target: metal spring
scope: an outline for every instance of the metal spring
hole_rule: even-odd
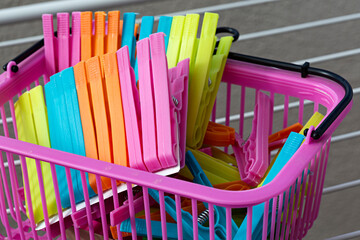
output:
[[[197,220],[200,225],[202,225],[208,221],[209,217],[209,210],[207,209],[198,215],[198,219]]]
[[[139,193],[142,192],[142,189],[138,188],[133,188],[132,191],[133,192],[133,196],[134,196]],[[124,201],[128,200],[128,196],[127,192],[123,192],[125,193],[124,196]]]

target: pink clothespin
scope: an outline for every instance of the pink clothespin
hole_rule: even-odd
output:
[[[170,103],[171,124],[172,132],[175,132],[176,134],[172,136],[173,149],[179,148],[180,166],[182,169],[185,164],[186,140],[187,111],[188,105],[188,88],[189,66],[190,59],[185,59],[178,63],[176,67],[169,69]]]
[[[55,45],[54,47],[55,39],[54,34],[53,19],[53,15],[51,14],[43,14],[42,17],[44,41],[45,63],[46,67],[45,84],[49,81],[50,76],[51,76],[56,73],[55,56]]]
[[[150,35],[150,42],[151,58],[154,92],[156,121],[157,143],[158,156],[163,168],[168,168],[177,165],[178,160],[177,159],[176,149],[174,149],[174,138],[171,136],[176,136],[175,129],[171,126],[170,105],[170,97],[168,71],[166,55],[165,50],[164,33],[157,33]]]
[[[70,50],[69,46],[70,42],[69,39],[70,35],[69,28],[69,13],[58,13],[57,16],[57,23],[58,37],[57,35],[58,41],[58,70],[61,71],[69,67],[70,65],[70,59],[69,54]]]
[[[152,75],[152,70],[150,56],[150,46],[149,37],[137,42],[138,71],[139,80],[140,104],[142,120],[141,119],[142,133],[142,142],[143,156],[145,164],[147,168],[150,172],[156,172],[162,168],[160,163],[158,159],[157,149],[156,132],[155,122],[154,101],[154,97]]]
[[[71,41],[71,45],[70,49],[71,49],[70,53],[71,57],[71,66],[73,66],[77,64],[80,60],[80,49],[81,25],[81,12],[73,12],[72,15],[72,26]]]
[[[263,177],[269,165],[268,140],[269,127],[270,120],[271,102],[270,97],[260,91],[257,95],[256,103],[254,111],[254,115],[252,131],[248,139],[245,141],[241,138],[239,134],[235,133],[235,144],[233,145],[233,149],[238,165],[241,178],[243,181],[252,186],[258,185]]]
[[[127,144],[129,157],[129,161],[130,167],[139,169],[147,171],[143,159],[141,145],[140,128],[141,124],[140,119],[140,106],[138,92],[136,87],[134,70],[131,68],[130,64],[129,51],[127,46],[126,46],[117,51],[117,55],[119,74],[123,107],[125,124]]]

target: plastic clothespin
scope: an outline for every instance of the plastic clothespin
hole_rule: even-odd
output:
[[[57,67],[55,63],[55,39],[54,34],[53,19],[53,15],[51,14],[43,14],[42,17],[43,30],[44,40],[45,63],[46,69],[45,82],[46,84],[49,80],[50,76],[51,76],[57,72]]]
[[[69,15],[69,13],[59,13],[57,14],[58,34],[58,38],[57,36],[58,42],[58,70],[61,71],[69,67],[70,65],[70,53],[69,55],[70,49],[70,45],[69,47],[70,42]]]
[[[269,136],[269,151],[271,151],[279,148],[283,146],[283,145],[286,141],[287,138],[291,131],[292,132],[296,132],[298,133],[303,127],[300,123],[296,123],[292,125],[273,134]]]
[[[121,47],[128,46],[130,61],[132,68],[135,64],[135,48],[136,40],[134,36],[135,27],[135,23],[136,13],[124,13],[123,21],[122,38],[121,43]]]
[[[270,143],[280,140],[281,140],[288,137],[290,133],[291,132],[295,132],[299,133],[300,131],[303,127],[300,123],[296,123],[292,125],[273,134],[268,137],[269,144]]]
[[[111,128],[111,139],[113,156],[113,160],[114,164],[125,166],[129,166],[128,157],[126,138],[124,116],[123,110],[122,97],[120,89],[120,85],[116,53],[112,52],[104,55],[104,69],[106,92],[106,96],[107,104],[109,111],[109,117]]]
[[[252,188],[247,184],[241,180],[239,180],[237,181],[229,182],[213,185],[214,188],[222,189],[223,190],[236,191],[247,190]]]
[[[171,125],[174,130],[177,134],[172,136],[173,146],[178,143],[180,162],[180,168],[183,168],[185,164],[186,138],[187,113],[188,103],[188,90],[189,68],[189,59],[186,59],[178,63],[177,67],[169,69],[169,84],[171,101],[170,106]]]
[[[173,18],[169,16],[160,16],[159,21],[157,32],[163,32],[164,34],[165,47],[165,51],[167,51],[170,34],[172,24],[172,20]]]
[[[193,141],[189,143],[189,146],[193,146],[196,148],[201,148],[202,144],[213,107],[220,84],[225,66],[227,58],[233,39],[232,37],[222,37],[220,41],[216,54],[212,58],[207,81],[205,81],[203,88],[201,99],[196,118],[195,123],[193,135]],[[216,38],[213,42],[215,43]]]
[[[199,140],[195,138],[204,138],[198,135],[200,134],[195,133],[195,128],[196,122],[201,105],[201,101],[204,91],[205,83],[208,83],[209,72],[213,53],[215,38],[216,29],[218,18],[218,14],[210,13],[205,13],[203,23],[201,34],[199,42],[193,71],[189,71],[191,72],[189,84],[189,102],[191,102],[188,109],[187,138],[187,145],[194,148],[196,144]],[[196,81],[192,81],[192,79],[196,79]]]
[[[46,109],[42,86],[40,85],[21,95],[18,100],[14,105],[15,109],[15,113],[18,135],[18,140],[24,141],[43,146],[50,147],[49,133]],[[42,210],[43,208],[41,202],[36,199],[40,195],[40,191],[35,161],[29,158],[26,158],[27,170],[29,173],[29,181],[31,196],[31,200],[34,216],[35,223],[38,223],[44,219],[44,216]],[[48,215],[50,216],[57,213],[57,209],[52,176],[49,163],[41,162],[41,166],[45,192]],[[26,214],[29,218],[29,209],[27,200],[25,197],[26,203]]]
[[[70,54],[71,58],[71,66],[74,66],[80,61],[81,57],[81,12],[72,12],[72,24],[71,43],[71,50]]]
[[[141,80],[139,83],[140,98],[141,106],[141,112],[142,140],[142,144],[143,156],[147,169],[151,172],[155,172],[161,169],[162,167],[158,159],[157,147],[156,130],[155,118],[154,103],[154,96],[152,70],[150,56],[150,40],[146,38],[137,42],[138,65],[136,65],[140,67],[139,73],[139,77]]]
[[[109,163],[113,163],[112,152],[112,148],[111,144],[108,114],[106,109],[105,96],[104,82],[103,75],[101,71],[100,56],[96,56],[89,59],[85,62],[86,74],[90,89],[90,95],[91,103],[95,126],[96,137],[98,152],[98,156],[101,161],[104,161]],[[97,192],[96,180],[95,176],[89,173],[89,178],[90,184],[93,190]],[[106,178],[102,178],[102,186],[103,190],[111,188],[111,184],[110,179]]]
[[[209,121],[206,132],[204,138],[203,144],[206,145],[224,147],[235,144],[235,129],[231,127],[223,125]]]
[[[163,168],[168,168],[177,165],[178,159],[178,152],[179,146],[176,146],[178,140],[173,136],[176,136],[175,122],[170,120],[174,117],[170,115],[170,107],[169,84],[167,61],[165,52],[164,37],[164,33],[156,33],[151,35],[150,36],[150,50],[151,54],[152,76],[154,91],[155,108],[156,122],[157,147],[159,160]]]
[[[117,58],[120,81],[121,94],[122,98],[124,117],[126,130],[126,134],[128,153],[129,163],[130,167],[135,168],[142,170],[147,170],[143,161],[142,151],[141,146],[140,127],[141,125],[138,112],[140,107],[138,93],[136,86],[135,79],[135,75],[133,70],[130,65],[129,48],[126,46],[117,51]]]
[[[212,187],[210,182],[202,170],[199,164],[197,163],[195,158],[189,150],[186,154],[186,164],[190,170],[194,177],[194,182],[210,187]],[[225,209],[221,207],[214,206],[214,225],[215,239],[223,239],[226,235],[226,216]],[[192,220],[193,216],[188,212],[181,210],[182,214],[182,222],[184,234],[184,239],[193,239],[193,222]],[[176,209],[176,205],[174,200],[168,196],[165,196],[165,208],[167,213],[175,220],[177,219]],[[203,224],[198,223],[198,227],[199,239],[208,239],[209,233],[209,228],[202,225]],[[159,196],[157,191],[149,188],[149,193],[159,204]],[[232,221],[232,231],[234,235],[238,229],[234,221]],[[153,234],[159,230],[161,234],[161,229],[153,229]],[[204,202],[204,206],[208,209],[208,204]],[[172,224],[175,226],[177,224]],[[170,238],[172,236],[167,236]]]
[[[258,185],[263,177],[269,165],[268,142],[268,138],[271,108],[272,104],[269,96],[261,92],[260,91],[257,95],[256,103],[254,111],[254,115],[252,131],[248,139],[245,141],[236,133],[236,142],[233,146],[233,150],[237,161],[240,174],[242,180],[252,186]]]
[[[167,57],[167,59],[168,67],[171,68],[175,67],[178,61],[179,52],[180,50],[183,31],[185,19],[185,16],[174,16],[172,22],[171,29],[169,39],[168,48],[166,53]]]
[[[235,157],[215,147],[211,147],[211,155],[215,158],[219,159],[232,166],[237,167],[237,163]]]
[[[102,56],[105,52],[105,21],[106,13],[101,11],[97,12],[95,12],[95,28],[94,43],[93,50],[94,56]]]
[[[187,14],[185,18],[185,20],[182,37],[180,50],[179,54],[178,61],[180,61],[184,59],[190,58],[190,73],[192,72],[196,54],[197,50],[198,41],[197,39],[197,35],[199,20],[200,17],[199,14]]]
[[[117,51],[118,49],[119,28],[120,12],[120,11],[109,11],[108,14],[108,28],[107,32],[106,51],[104,52],[108,53],[112,53]]]
[[[210,180],[212,184],[216,184],[221,183],[235,181],[240,180],[240,176],[237,167],[232,166],[228,164],[223,161],[210,156],[198,150],[188,149],[189,150],[190,150],[195,157],[202,168],[206,175]],[[186,175],[186,171],[186,167],[180,171],[180,175],[187,177],[187,178],[191,179],[187,173]]]
[[[85,61],[89,59],[93,56],[92,49],[92,12],[88,11],[89,12],[81,12],[81,61]]]
[[[142,18],[140,32],[139,37],[139,41],[145,38],[148,38],[152,33],[153,29],[154,17],[152,16],[145,16],[143,17]],[[137,82],[139,78],[138,71],[138,55],[140,54],[137,54],[137,56],[135,64],[135,69],[134,67],[136,80]],[[139,51],[138,49],[137,51]]]
[[[86,75],[85,62],[84,61],[77,63],[74,67],[74,73],[77,93],[82,126],[84,139],[86,156],[95,159],[99,159],[98,154],[94,122],[92,114],[92,104],[90,100],[90,95],[88,91],[88,80]]]
[[[82,126],[81,121],[77,94],[74,76],[74,71],[72,67],[66,69],[61,72],[61,80],[59,83],[62,87],[67,109],[67,113],[69,124],[72,142],[72,147],[73,151],[72,153],[83,156],[86,156],[84,141]],[[95,196],[95,192],[91,188],[88,181],[88,177],[86,177],[88,189],[89,195],[90,197]],[[81,194],[83,190],[79,175],[78,182],[78,188]],[[86,176],[89,175],[86,172]]]
[[[292,132],[289,136],[284,146],[280,152],[274,164],[266,177],[264,181],[264,185],[265,185],[272,181],[298,149],[303,141],[305,137],[300,134]],[[264,213],[264,209],[265,203],[260,204],[253,207],[252,222],[252,237],[255,239],[259,239],[262,233],[263,217]],[[240,227],[234,239],[246,239],[247,227],[247,218],[246,216]],[[271,210],[273,209],[269,208],[269,216],[271,216]]]
[[[72,137],[69,122],[67,107],[62,85],[61,72],[54,75],[50,78],[51,81],[45,85],[45,93],[48,115],[49,133],[51,145],[52,148],[63,151],[73,153]],[[58,180],[61,203],[63,208],[70,208],[69,188],[66,180],[65,168],[59,165],[55,165]],[[83,195],[78,188],[80,179],[80,174],[78,170],[70,169],[72,184],[76,203],[80,202],[84,200]]]

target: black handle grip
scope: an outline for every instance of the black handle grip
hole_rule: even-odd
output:
[[[348,81],[336,74],[326,70],[310,67],[310,63],[306,62],[302,65],[298,65],[290,63],[250,56],[236,53],[230,52],[228,58],[240,61],[271,67],[300,73],[302,78],[305,78],[309,74],[322,77],[336,82],[344,88],[345,94],[343,98],[318,127],[310,134],[313,139],[319,139],[326,131],[351,101],[353,97],[353,93],[352,88]],[[305,131],[305,136],[308,131]]]

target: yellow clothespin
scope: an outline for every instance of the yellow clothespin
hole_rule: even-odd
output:
[[[178,59],[180,49],[183,31],[184,26],[185,18],[184,16],[175,16],[173,19],[171,28],[170,35],[167,52],[167,57],[168,67],[169,69],[177,66]]]

